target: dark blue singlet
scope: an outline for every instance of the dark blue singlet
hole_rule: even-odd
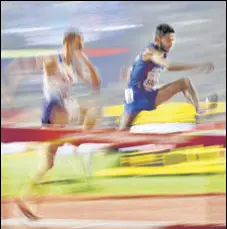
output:
[[[125,91],[125,100],[124,109],[126,113],[131,114],[135,114],[141,111],[146,110],[150,111],[156,109],[155,104],[157,94],[159,89],[155,89],[154,86],[157,82],[159,78],[160,73],[163,69],[163,67],[149,61],[146,62],[142,60],[142,54],[145,49],[149,47],[153,47],[156,45],[151,43],[143,49],[137,57],[135,61],[132,66],[130,74],[130,78],[128,83],[128,87]],[[167,55],[165,53],[164,57],[165,59]]]

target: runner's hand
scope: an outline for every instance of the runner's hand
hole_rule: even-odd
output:
[[[198,68],[199,72],[201,72],[210,73],[214,71],[214,64],[210,62],[206,62],[208,63],[201,64]]]

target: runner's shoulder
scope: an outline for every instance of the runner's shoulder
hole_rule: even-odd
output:
[[[57,55],[54,55],[50,56],[46,56],[42,58],[43,60],[44,67],[46,68],[56,65],[58,61],[58,56]]]
[[[50,56],[43,56],[42,59],[44,63],[48,63],[55,62],[58,60],[58,56],[56,55],[52,55]]]

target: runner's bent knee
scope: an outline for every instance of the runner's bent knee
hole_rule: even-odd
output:
[[[185,77],[186,78],[182,78],[179,80],[181,85],[181,89],[184,90],[188,89],[190,86],[191,82],[189,78]]]

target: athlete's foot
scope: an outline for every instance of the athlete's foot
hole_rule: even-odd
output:
[[[207,115],[205,114],[209,111],[208,110],[207,108],[202,108],[204,109],[198,109],[196,112],[196,117],[201,117],[205,115]]]
[[[196,122],[199,123],[204,123],[202,122],[207,121],[207,119],[209,116],[209,112],[210,112],[216,109],[218,104],[218,96],[217,94],[213,94],[213,95],[207,97],[206,100],[206,106],[207,104],[206,108],[202,108],[196,109]]]
[[[27,219],[35,221],[33,220],[38,220],[41,218],[39,217],[32,212],[32,211],[24,201],[25,200],[20,199],[16,201],[16,203],[21,212]]]
[[[208,112],[213,110],[217,108],[218,102],[218,96],[217,94],[213,94],[209,96],[206,99],[206,108],[197,108],[196,111],[196,115],[201,116],[201,115],[205,115]]]

